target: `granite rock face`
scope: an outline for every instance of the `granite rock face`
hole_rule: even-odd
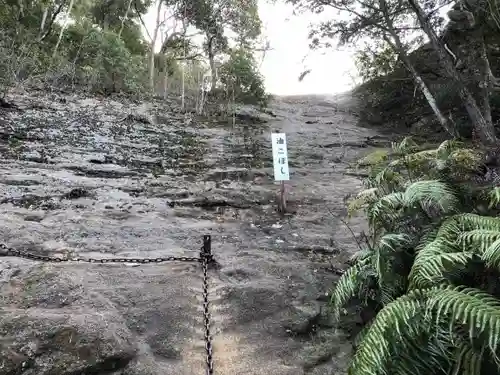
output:
[[[0,111],[0,242],[12,248],[65,259],[123,257],[198,256],[204,234],[211,234],[218,267],[209,270],[215,374],[220,375],[255,375],[271,372],[275,375],[322,374],[344,373],[351,345],[345,334],[332,326],[326,309],[329,290],[357,244],[339,219],[344,216],[343,198],[362,187],[359,178],[344,173],[349,163],[372,147],[365,143],[370,131],[357,128],[350,97],[329,98],[315,97],[278,98],[272,105],[273,116],[244,111],[235,125],[194,118],[177,111],[173,102],[135,103],[115,100],[31,93],[9,97],[20,109]],[[101,264],[76,262],[46,263],[4,255],[0,259],[0,375],[81,375],[85,374],[158,375],[204,374],[205,362],[202,304],[202,274],[200,264],[184,262],[153,264]],[[275,210],[279,187],[273,180],[269,131],[280,130],[287,133],[292,176],[286,187],[291,214],[283,217]],[[350,222],[355,232],[365,229],[360,218]]]

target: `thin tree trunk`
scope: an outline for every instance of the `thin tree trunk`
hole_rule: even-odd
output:
[[[185,2],[184,7],[184,15],[182,20],[183,34],[183,51],[182,72],[182,77],[181,98],[181,109],[184,110],[185,108],[185,75],[186,53],[186,41],[187,25],[186,21],[187,11],[187,7]]]
[[[487,54],[484,38],[481,38],[480,52],[481,66],[481,81],[479,85],[481,90],[481,106],[483,115],[486,121],[493,127],[493,122],[492,118],[490,100],[491,94],[493,90],[493,79],[494,79]]]
[[[37,37],[41,38],[43,34],[45,26],[46,21],[47,19],[49,7],[49,4],[44,10],[42,17],[41,24],[40,22],[39,36]]]
[[[452,137],[458,137],[457,131],[455,127],[443,114],[439,108],[434,96],[422,78],[411,63],[409,62],[405,64],[412,75],[418,87],[419,87],[440,124]]]
[[[163,80],[163,98],[166,99],[167,99],[168,89],[168,69],[165,68],[165,70]]]
[[[432,27],[428,21],[424,12],[416,0],[407,0],[414,11],[423,30],[429,38],[432,46],[438,55],[447,74],[456,86],[460,97],[477,134],[484,145],[496,145],[497,141],[494,126],[485,119],[476,101],[462,80],[451,59]]]
[[[391,36],[393,40],[393,43],[387,36],[385,39],[388,44],[397,52],[407,69],[412,76],[417,86],[422,92],[432,110],[441,126],[453,137],[457,137],[457,132],[454,126],[444,115],[441,111],[434,96],[421,76],[414,67],[399,36],[395,30],[393,22],[388,12],[386,0],[379,0],[379,6],[382,11]]]
[[[49,35],[55,20],[62,10],[66,2],[66,0],[62,2],[61,2],[57,8],[52,15],[47,26],[44,25],[45,32],[39,36],[39,41],[43,40]]]
[[[213,92],[215,91],[217,84],[217,70],[215,62],[215,55],[213,49],[213,42],[214,38],[210,36],[208,42],[207,51],[209,62],[211,73],[211,86],[210,91]]]
[[[63,26],[61,28],[59,35],[58,40],[54,48],[52,56],[52,59],[54,59],[56,55],[58,48],[62,40],[62,37],[65,30],[67,26],[72,9],[73,8],[74,0],[70,0],[69,6],[67,12]]]
[[[127,19],[128,19],[128,15],[131,7],[132,1],[133,0],[129,0],[126,12],[124,18],[122,19],[121,26],[119,31],[118,36],[120,39],[124,28],[124,25]]]
[[[149,82],[151,94],[154,94],[155,88],[155,82],[154,77],[155,65],[154,61],[155,55],[155,46],[160,26],[160,16],[162,4],[163,0],[159,0],[157,10],[156,22],[153,34],[150,45],[149,66]]]

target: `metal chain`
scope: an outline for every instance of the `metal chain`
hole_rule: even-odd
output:
[[[154,258],[107,258],[102,259],[88,258],[63,258],[40,255],[33,254],[28,252],[11,248],[0,242],[0,256],[13,256],[33,260],[58,263],[71,261],[76,262],[101,263],[138,263],[142,264],[151,263],[159,263],[171,261],[198,262],[202,263],[203,281],[203,315],[204,335],[206,354],[206,375],[214,375],[213,352],[211,329],[211,316],[209,306],[209,276],[208,272],[209,266],[215,262],[211,250],[211,240],[210,236],[204,236],[204,244],[201,249],[199,257],[174,257],[174,256]]]
[[[210,324],[211,318],[209,307],[209,294],[208,271],[208,267],[211,260],[209,257],[203,257],[202,265],[203,269],[203,313],[205,333],[206,364],[207,366],[206,375],[213,375],[214,371],[213,366],[213,354],[212,339],[210,330],[211,326]]]
[[[101,263],[138,263],[142,264],[153,263],[159,263],[171,261],[200,262],[203,260],[198,257],[176,257],[172,256],[153,258],[103,258],[99,259],[95,258],[63,258],[40,255],[33,254],[28,252],[7,247],[4,243],[0,243],[0,256],[13,256],[28,259],[49,262],[56,262],[56,263],[73,261],[74,262]]]

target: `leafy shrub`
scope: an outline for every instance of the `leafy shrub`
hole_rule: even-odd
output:
[[[126,48],[125,43],[116,33],[110,32],[106,32],[93,28],[76,37],[72,37],[72,42],[69,46],[68,55],[75,63],[79,68],[76,75],[76,83],[80,86],[85,86],[90,90],[94,91],[101,90],[105,92],[115,92],[119,91],[130,92],[142,91],[146,87],[147,79],[147,66],[144,58],[139,55],[132,55],[130,51]],[[78,29],[74,34],[78,35]],[[75,40],[80,42],[75,44]]]
[[[219,78],[222,83],[229,98],[234,95],[235,100],[245,103],[266,106],[269,98],[265,91],[263,80],[255,65],[254,59],[250,51],[243,49],[236,49],[231,52],[228,61],[223,64],[219,72]]]
[[[357,348],[349,370],[351,375],[402,374],[499,374],[500,306],[500,219],[495,217],[500,199],[499,189],[489,187],[477,189],[471,182],[481,165],[482,155],[478,150],[468,149],[455,141],[446,141],[435,149],[422,149],[408,138],[394,146],[386,158],[374,158],[366,184],[367,188],[350,201],[349,208],[350,214],[362,208],[369,219],[370,231],[365,247],[352,257],[352,265],[340,278],[332,294],[333,313],[338,319],[343,306],[354,297],[375,308],[377,313],[356,338]],[[485,205],[489,207],[486,211],[478,208]]]

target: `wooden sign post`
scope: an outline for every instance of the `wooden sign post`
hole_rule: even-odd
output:
[[[289,168],[288,163],[287,148],[286,137],[285,133],[272,133],[271,135],[273,158],[274,173],[275,181],[280,181],[281,183],[280,194],[278,206],[280,212],[285,213],[286,211],[286,200],[285,181],[289,181]]]

